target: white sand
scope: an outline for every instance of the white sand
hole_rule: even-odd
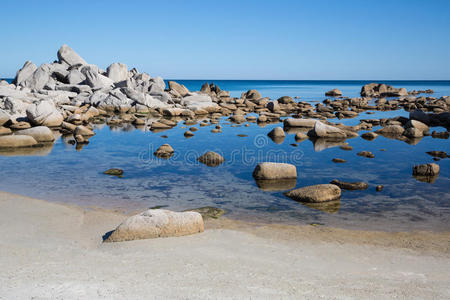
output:
[[[190,298],[274,298],[311,299],[324,298],[348,299],[389,298],[412,299],[450,299],[450,261],[448,232],[438,235],[422,233],[414,235],[367,234],[338,230],[298,227],[294,229],[281,226],[266,226],[256,227],[226,220],[206,223],[208,229],[204,233],[191,236],[102,244],[101,236],[121,222],[126,216],[99,210],[85,210],[0,192],[0,299],[52,298],[77,299],[111,298],[115,299]]]

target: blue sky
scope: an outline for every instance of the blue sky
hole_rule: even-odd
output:
[[[105,68],[112,62],[122,62],[154,76],[183,79],[426,79],[450,79],[450,1],[426,0],[377,0],[255,1],[198,1],[194,0],[188,1],[112,1],[43,1],[1,1],[0,19],[2,23],[2,43],[0,49],[0,77],[13,77],[26,60],[31,60],[37,64],[54,61],[59,46],[65,43],[72,47],[89,62]]]

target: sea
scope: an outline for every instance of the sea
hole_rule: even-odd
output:
[[[401,231],[421,230],[442,231],[450,230],[450,158],[434,161],[427,151],[438,150],[450,153],[450,141],[429,136],[409,143],[380,136],[371,142],[358,137],[345,141],[354,148],[350,151],[341,150],[340,144],[306,140],[297,143],[294,138],[296,131],[288,131],[284,141],[272,141],[266,134],[281,123],[261,125],[250,122],[249,126],[231,124],[225,117],[220,120],[222,133],[212,133],[213,125],[202,127],[198,125],[188,126],[180,122],[175,128],[161,132],[154,132],[128,124],[120,126],[95,125],[95,136],[90,139],[90,143],[79,149],[69,143],[70,137],[59,136],[52,147],[24,151],[0,153],[1,179],[0,190],[52,201],[77,205],[88,208],[97,207],[134,212],[157,206],[179,211],[206,206],[212,206],[224,209],[228,218],[261,223],[273,223],[326,226],[366,230]],[[276,99],[282,96],[298,97],[295,101],[305,101],[315,104],[324,100],[326,91],[339,87],[345,96],[358,97],[363,84],[374,82],[384,83],[410,90],[434,89],[433,97],[450,96],[450,81],[394,81],[230,80],[175,80],[191,90],[199,90],[203,82],[213,83],[237,97],[247,90],[256,89],[265,97]],[[282,194],[287,189],[331,182],[334,178],[343,181],[363,181],[369,183],[369,189],[361,191],[343,191],[341,200],[320,206],[296,202]],[[299,178],[283,187],[268,187],[255,182],[251,174],[257,164],[266,161],[284,162],[296,165]],[[432,181],[422,181],[412,175],[413,165],[434,162],[440,165],[440,175]],[[362,119],[376,119],[410,115],[405,111],[400,109],[395,111],[364,113],[353,119],[331,119],[332,122],[355,125]],[[226,163],[216,167],[209,167],[198,162],[197,158],[208,150],[223,154]],[[175,155],[167,160],[156,158],[152,153],[163,143],[169,143],[175,150]],[[124,170],[122,178],[102,174],[109,168],[120,168]],[[355,155],[361,151],[371,151],[376,156],[371,159]],[[191,127],[198,127],[192,138],[185,138],[183,133]],[[346,163],[333,163],[332,158],[346,159]],[[378,193],[375,188],[382,184],[385,188]],[[446,131],[441,126],[431,130]]]

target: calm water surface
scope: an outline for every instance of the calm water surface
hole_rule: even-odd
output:
[[[274,124],[261,127],[253,123],[248,127],[242,126],[234,127],[223,118],[221,122],[223,132],[215,134],[210,132],[214,125],[199,128],[194,137],[187,139],[182,134],[187,130],[181,121],[175,129],[157,133],[135,128],[131,125],[115,128],[102,125],[95,127],[96,134],[80,152],[60,137],[52,147],[30,156],[1,154],[0,159],[2,177],[0,189],[6,191],[54,201],[72,203],[85,206],[97,206],[130,210],[141,209],[164,204],[168,209],[179,210],[207,206],[226,208],[228,217],[255,221],[297,224],[320,223],[326,225],[357,229],[398,230],[450,230],[450,158],[437,161],[442,171],[434,183],[421,182],[412,177],[412,168],[415,164],[433,162],[432,157],[424,152],[434,150],[450,151],[449,141],[426,136],[414,145],[380,136],[372,142],[359,137],[347,140],[354,151],[345,151],[334,145],[306,140],[293,147],[295,132],[290,133],[280,145],[265,137],[269,130],[281,124]],[[333,179],[348,181],[367,181],[370,189],[363,191],[343,191],[341,201],[327,206],[311,207],[284,197],[282,191],[267,191],[259,188],[252,177],[252,172],[257,163],[264,161],[288,162],[296,165],[299,177],[293,184],[297,187],[329,182]],[[331,88],[340,88],[345,95],[357,96],[364,82],[213,81],[236,96],[247,89],[256,88],[265,96],[276,98],[283,95],[298,96],[305,101],[324,100],[323,93]],[[450,95],[450,82],[424,82],[405,82],[394,84],[409,89],[434,89],[437,95]],[[222,153],[227,163],[213,168],[197,163],[196,158],[209,150]],[[407,116],[407,112],[399,111],[379,112],[370,115],[362,113],[358,118],[338,121],[350,125],[357,124],[360,118],[373,118]],[[170,160],[157,159],[152,154],[162,143],[169,143],[177,152]],[[111,167],[123,168],[125,172],[123,178],[107,176],[101,173]],[[191,90],[199,89],[203,81],[181,81]],[[375,159],[360,157],[355,154],[363,149],[375,153]],[[330,161],[336,157],[346,159],[348,163],[336,164]],[[385,186],[382,192],[375,192],[375,186],[380,184]],[[437,127],[432,130],[442,131],[446,129]],[[243,133],[248,137],[238,137]]]

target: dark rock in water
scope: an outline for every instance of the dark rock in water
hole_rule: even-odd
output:
[[[188,138],[194,136],[194,134],[190,131],[186,131],[184,134],[185,137]]]
[[[336,163],[343,163],[348,162],[346,160],[339,158],[333,158],[332,161]]]
[[[337,185],[331,184],[321,184],[317,185],[309,186],[297,189],[284,193],[284,195],[294,200],[302,202],[314,203],[318,203],[330,201],[334,201],[340,199],[341,193],[341,189]]]
[[[445,152],[443,151],[429,151],[425,153],[429,154],[430,156],[442,158],[446,158],[450,156]]]
[[[261,190],[268,191],[284,191],[289,190],[295,188],[297,182],[297,178],[290,178],[286,179],[271,179],[261,180],[255,179],[256,184]]]
[[[362,97],[392,97],[407,96],[408,94],[407,90],[404,88],[395,88],[392,86],[384,84],[371,83],[363,86],[360,93]]]
[[[341,151],[342,150],[349,151],[353,150],[353,147],[349,145],[344,145],[340,146]]]
[[[431,135],[433,138],[448,139],[450,134],[449,133],[448,131],[439,132],[433,131]]]
[[[283,128],[279,127],[276,127],[268,133],[268,136],[271,138],[284,138],[286,136],[284,131]]]
[[[364,182],[343,182],[336,179],[335,179],[330,182],[330,184],[338,185],[341,189],[350,190],[364,190],[368,188],[368,184]]]
[[[415,165],[413,168],[413,175],[420,176],[435,176],[439,174],[440,169],[439,165],[438,165],[434,163],[431,163],[427,164]]]
[[[196,127],[192,127],[188,129],[190,130],[189,131],[193,132],[198,131],[198,128]]]
[[[358,152],[357,155],[360,156],[369,158],[373,158],[375,157],[373,153],[368,151],[360,151],[362,152]]]
[[[244,134],[237,134],[238,137],[248,137],[248,135]]]
[[[119,176],[123,175],[124,171],[121,169],[116,168],[112,168],[110,169],[109,169],[103,172],[104,174],[109,175],[115,176]]]
[[[361,137],[367,140],[374,140],[377,136],[378,138],[378,134],[377,134],[373,132],[367,132],[363,134],[362,133]]]
[[[168,144],[162,144],[154,153],[154,155],[160,158],[168,159],[174,155],[174,149]]]
[[[325,96],[329,96],[333,97],[342,96],[342,91],[340,91],[340,90],[336,88],[336,89],[331,90],[326,92],[325,95]]]
[[[217,219],[226,213],[226,210],[214,207],[208,206],[204,206],[206,207],[195,208],[197,209],[189,209],[184,211],[190,211],[197,212],[201,214],[203,219],[205,220],[208,219]]]
[[[219,166],[221,164],[226,160],[221,155],[217,153],[212,151],[209,151],[207,152],[198,158],[198,161],[208,166],[213,167]]]
[[[441,159],[437,157],[433,157],[433,160],[436,161],[440,161]]]
[[[293,147],[298,147],[298,144],[294,143],[293,143],[289,145]]]
[[[376,187],[376,191],[378,191],[378,192],[383,190],[384,186],[382,185],[377,185]]]

